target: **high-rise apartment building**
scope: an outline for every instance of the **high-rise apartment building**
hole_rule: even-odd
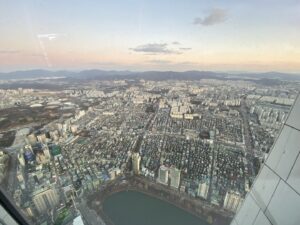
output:
[[[163,165],[159,168],[158,182],[166,185],[168,184],[169,168]]]
[[[26,138],[27,145],[28,144],[32,145],[36,144],[37,140],[36,136],[34,135],[36,134],[31,133],[33,134],[29,134]]]
[[[42,143],[46,143],[47,139],[45,134],[39,134],[41,135],[37,135],[37,140]]]
[[[140,153],[134,153],[132,156],[132,163],[133,171],[135,174],[139,174],[140,170],[140,164],[141,158],[139,154]]]
[[[203,182],[199,184],[198,189],[197,195],[202,198],[207,199],[208,196],[209,186],[206,182]]]
[[[171,166],[170,169],[170,186],[177,189],[179,187],[180,183],[180,179],[181,171],[174,166]]]
[[[47,211],[50,208],[52,208],[56,206],[59,202],[59,196],[55,189],[52,187],[44,187],[46,188],[39,189],[35,192],[33,193],[32,198],[34,204],[39,213],[43,213]]]
[[[227,210],[234,212],[236,212],[239,208],[242,203],[243,199],[240,193],[232,191],[228,191],[226,194],[224,201],[223,207]]]

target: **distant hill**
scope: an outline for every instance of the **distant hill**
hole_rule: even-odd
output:
[[[58,71],[42,70],[33,70],[19,71],[4,73],[0,73],[0,80],[10,80],[14,79],[18,80],[27,79],[41,79],[59,77],[65,78],[82,79],[116,79],[120,78],[133,79],[162,80],[173,79],[189,80],[208,79],[232,79],[230,80],[239,79],[251,80],[254,79],[264,79],[265,81],[272,80],[300,80],[300,75],[284,73],[275,72],[259,73],[243,73],[235,74],[218,72],[206,71],[187,71],[183,72],[165,71],[149,71],[143,72],[121,71],[109,71],[93,69],[94,70],[84,70],[79,72],[63,70]]]
[[[24,71],[17,71],[4,73],[0,73],[0,80],[22,79],[33,79],[49,77],[64,77],[69,76],[73,73],[69,71],[58,71],[40,70],[26,70]]]
[[[267,79],[274,79],[291,80],[300,80],[300,74],[283,73],[277,72],[267,72],[263,73],[242,73],[238,75],[243,77],[247,76],[248,77],[262,79],[262,78]]]
[[[132,73],[129,71],[115,71],[93,70],[84,70],[79,72],[63,70],[56,71],[44,70],[27,70],[23,71],[17,71],[4,73],[0,73],[0,80],[10,80],[15,79],[19,80],[24,79],[43,79],[47,77],[49,78],[54,77],[74,78],[91,79],[91,78],[104,77],[118,75],[126,75]]]

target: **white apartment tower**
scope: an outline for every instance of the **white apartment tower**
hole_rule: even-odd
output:
[[[170,186],[176,189],[178,189],[178,188],[180,184],[180,179],[181,171],[174,166],[171,166],[170,169],[170,179],[171,181]]]
[[[163,165],[159,168],[158,182],[163,184],[168,185],[168,184],[169,168]]]
[[[38,190],[36,191],[38,192],[33,193],[32,199],[35,206],[39,213],[42,213],[55,206],[59,203],[59,196],[55,189],[50,187],[45,187],[45,188]]]
[[[140,164],[141,158],[139,154],[140,153],[133,153],[132,158],[132,165],[133,171],[135,174],[139,174],[140,172]]]
[[[243,199],[240,194],[241,193],[230,191],[229,190],[226,194],[223,206],[225,209],[234,212],[236,212],[239,208],[243,200]]]
[[[198,191],[197,195],[202,198],[207,199],[208,196],[209,186],[206,182],[202,182],[204,183],[200,183],[198,187]]]

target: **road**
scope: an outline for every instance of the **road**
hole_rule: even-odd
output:
[[[253,150],[252,144],[252,140],[250,130],[248,114],[245,99],[243,98],[242,97],[240,111],[242,119],[243,119],[244,135],[245,144],[246,156],[248,163],[248,171],[250,176],[254,175],[255,173],[253,166],[253,158],[255,155],[254,148]]]

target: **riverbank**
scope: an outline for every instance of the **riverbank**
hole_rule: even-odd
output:
[[[88,197],[88,207],[97,212],[103,218],[107,225],[113,225],[112,221],[105,214],[103,210],[103,204],[106,198],[115,193],[125,191],[136,191],[167,202],[204,220],[213,225],[226,225],[230,224],[233,214],[229,212],[225,211],[221,208],[216,206],[213,206],[207,202],[191,197],[184,193],[181,193],[177,190],[173,190],[163,185],[153,182],[152,182],[145,178],[140,176],[134,176],[123,179],[117,179],[109,183],[100,191],[93,194]]]

